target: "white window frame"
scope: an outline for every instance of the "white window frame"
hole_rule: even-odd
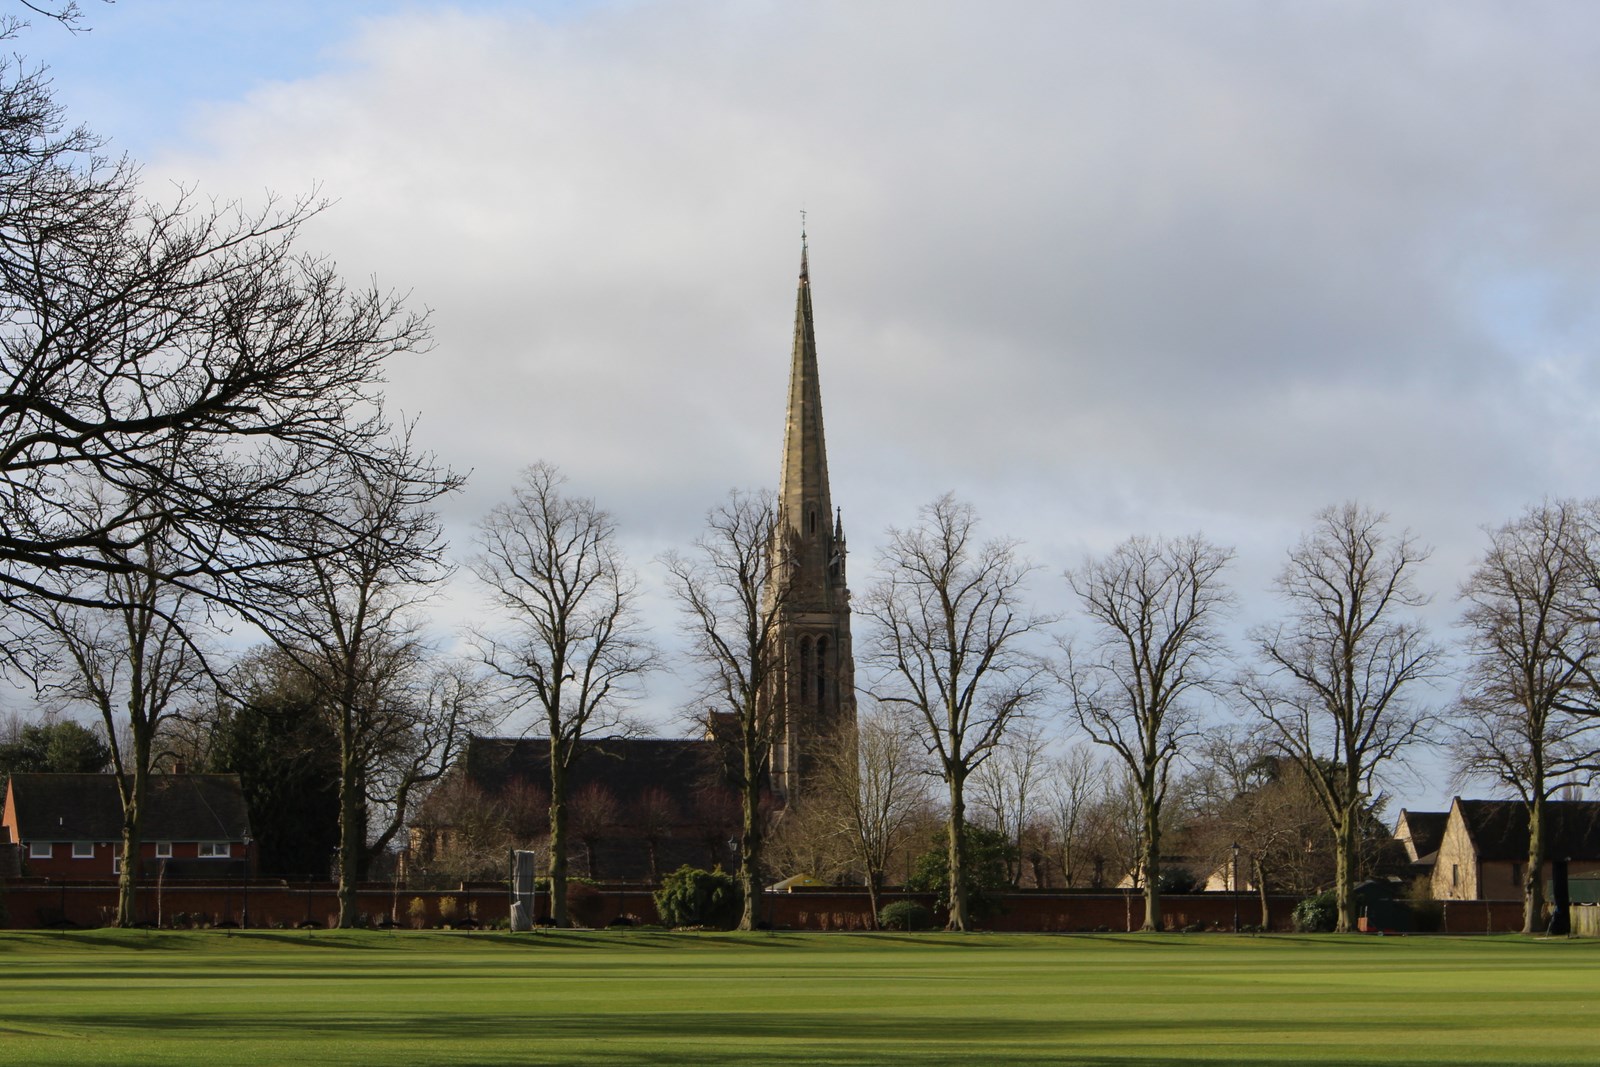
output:
[[[95,847],[94,842],[73,841],[72,844],[72,858],[76,860],[79,859],[93,859],[95,856]]]
[[[199,842],[197,848],[198,858],[229,858],[231,854],[231,844],[227,842]]]
[[[162,859],[172,858],[172,842],[168,841],[157,841],[155,844],[155,858]]]
[[[28,859],[53,859],[53,842],[43,841],[31,841],[29,845]]]

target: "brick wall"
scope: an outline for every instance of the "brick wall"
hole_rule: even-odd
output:
[[[290,884],[274,881],[219,884],[184,883],[142,886],[137,900],[140,921],[170,926],[182,916],[190,925],[245,924],[255,927],[331,926],[338,911],[334,883]],[[976,924],[982,929],[1019,932],[1137,931],[1144,912],[1138,893],[1084,893],[1038,890],[1003,895],[1003,911]],[[401,927],[442,925],[453,904],[453,926],[471,918],[484,925],[508,918],[509,896],[502,886],[485,882],[450,890],[410,890],[383,884],[364,885],[358,893],[358,907],[373,925],[393,919]],[[33,879],[7,882],[5,900],[11,928],[40,928],[65,921],[78,926],[105,926],[115,913],[116,887],[108,883],[69,883]],[[870,904],[864,891],[827,889],[765,894],[759,917],[773,928],[829,931],[870,929]],[[1232,931],[1236,901],[1241,925],[1256,925],[1261,920],[1258,897],[1212,893],[1166,896],[1163,905],[1166,927]],[[620,916],[645,924],[658,922],[649,886],[600,886],[572,909],[585,925],[604,926]],[[1449,901],[1443,910],[1446,933],[1514,932],[1522,927],[1520,901]],[[1287,931],[1297,897],[1269,896],[1270,929]],[[931,895],[886,893],[880,903],[912,898],[933,910]],[[548,898],[539,898],[539,912],[548,914]]]

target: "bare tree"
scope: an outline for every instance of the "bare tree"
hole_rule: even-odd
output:
[[[1546,802],[1568,783],[1590,784],[1600,776],[1600,724],[1589,679],[1600,659],[1600,632],[1580,608],[1585,592],[1583,529],[1580,506],[1569,502],[1548,502],[1528,509],[1520,518],[1490,532],[1488,550],[1463,587],[1464,623],[1469,630],[1471,663],[1454,721],[1453,754],[1460,776],[1487,780],[1515,791],[1528,811],[1529,841],[1524,890],[1524,934],[1542,929]]]
[[[1193,697],[1213,687],[1216,660],[1224,653],[1217,627],[1232,602],[1219,577],[1233,555],[1196,534],[1176,539],[1133,537],[1101,559],[1090,558],[1065,576],[1096,632],[1086,653],[1076,656],[1069,645],[1065,675],[1074,714],[1091,739],[1115,752],[1137,785],[1143,830],[1145,906],[1143,930],[1161,930],[1160,861],[1162,813],[1174,762],[1199,729],[1200,713]]]
[[[876,623],[868,658],[879,674],[871,692],[882,703],[909,715],[926,749],[935,757],[950,800],[948,816],[949,928],[964,931],[969,928],[963,845],[967,782],[1014,723],[1042,698],[1047,680],[1044,663],[1026,647],[1028,636],[1052,621],[1023,604],[1023,589],[1030,566],[1019,556],[1016,542],[1003,539],[978,542],[976,511],[947,494],[922,509],[920,525],[904,530],[892,529],[880,563],[880,576],[865,601],[865,614]]]
[[[1142,888],[1145,879],[1142,822],[1138,785],[1121,762],[1109,759],[1098,766],[1094,797],[1088,809],[1083,831],[1084,852],[1091,865],[1089,884],[1096,888],[1110,888],[1124,883],[1133,888]]]
[[[1100,771],[1094,752],[1088,745],[1076,744],[1047,765],[1043,782],[1044,804],[1044,823],[1054,859],[1063,885],[1069,887],[1089,884],[1089,874],[1085,869],[1085,862],[1093,863],[1084,855],[1084,845],[1090,812]]]
[[[272,561],[337,551],[342,541],[307,543],[294,516],[315,514],[345,472],[358,467],[374,478],[402,476],[410,455],[395,447],[377,389],[386,356],[427,346],[427,326],[392,294],[348,288],[328,262],[294,251],[299,230],[321,209],[315,200],[271,201],[261,210],[214,204],[186,191],[166,206],[142,198],[132,164],[104,159],[99,141],[84,129],[67,127],[43,77],[0,61],[0,603],[81,596],[84,584],[61,575],[143,574],[153,558],[144,545],[151,529],[162,530],[162,578],[209,594]],[[41,13],[60,18],[69,6],[42,5]]]
[[[677,803],[668,791],[658,786],[650,786],[638,796],[631,813],[631,820],[646,844],[649,878],[652,884],[659,884],[662,877],[660,858],[660,845],[684,818]]]
[[[706,531],[696,543],[692,557],[669,553],[661,558],[683,613],[685,634],[700,670],[701,698],[707,710],[706,730],[730,752],[726,765],[740,798],[739,877],[744,899],[739,929],[754,929],[761,889],[765,822],[762,799],[770,772],[774,725],[769,707],[781,678],[780,620],[791,593],[793,577],[774,558],[776,503],[772,492],[752,493],[735,492],[708,514]]]
[[[1225,870],[1230,891],[1253,886],[1257,894],[1262,928],[1270,924],[1268,897],[1273,892],[1311,893],[1332,883],[1335,872],[1333,838],[1317,795],[1299,765],[1288,759],[1258,733],[1223,729],[1210,732],[1197,749],[1194,772],[1187,781],[1195,809],[1191,827],[1193,845],[1212,871]],[[1364,836],[1369,836],[1376,819],[1364,819]],[[1235,845],[1243,869],[1233,868]]]
[[[481,655],[519,707],[532,707],[550,743],[550,845],[548,866],[555,924],[566,927],[566,883],[568,872],[568,774],[585,735],[616,730],[641,676],[654,666],[655,652],[643,639],[637,611],[637,581],[617,550],[615,522],[590,499],[563,494],[564,479],[553,465],[539,463],[526,469],[509,502],[498,505],[480,525],[472,568],[489,589],[506,627],[502,634],[479,629],[473,637]]]
[[[922,749],[903,718],[877,709],[860,717],[854,729],[825,754],[818,782],[819,807],[830,835],[842,843],[845,860],[866,883],[874,924],[880,911],[880,896],[895,858],[921,840],[920,830],[928,803],[928,770]]]
[[[600,781],[588,783],[570,798],[573,833],[583,846],[585,861],[585,876],[596,881],[603,877],[599,854],[600,845],[604,838],[616,832],[622,811],[621,806],[610,789]],[[562,896],[565,896],[565,878]]]
[[[1010,862],[1008,873],[1013,885],[1020,884],[1026,858],[1025,841],[1030,824],[1034,817],[1039,788],[1046,771],[1047,738],[1038,722],[1023,721],[1010,731],[991,756],[977,768],[970,783],[974,794],[973,807],[982,812],[983,820],[1008,837],[1015,849],[1015,856]]]
[[[1436,717],[1413,696],[1418,684],[1434,678],[1443,654],[1418,621],[1404,614],[1427,603],[1413,583],[1413,572],[1428,554],[1407,531],[1394,536],[1387,531],[1387,516],[1352,502],[1318,512],[1313,529],[1291,551],[1276,584],[1289,609],[1286,622],[1259,628],[1252,634],[1266,673],[1247,677],[1238,688],[1244,703],[1259,716],[1278,750],[1299,765],[1314,789],[1335,839],[1338,928],[1342,933],[1355,929],[1353,888],[1363,814],[1377,789],[1377,777],[1393,757],[1429,734]]]
[[[257,579],[254,599],[239,606],[305,676],[338,738],[340,778],[339,925],[346,928],[356,923],[356,887],[368,857],[387,845],[403,824],[411,791],[441,776],[469,727],[483,712],[481,688],[460,671],[433,675],[413,611],[431,586],[443,578],[443,541],[430,502],[454,487],[454,480],[369,482],[357,477],[349,497],[325,501],[318,527],[328,530],[326,537],[347,547],[337,553],[312,555]],[[387,826],[372,834],[367,820],[380,809],[388,810]]]
[[[89,576],[66,571],[49,577],[61,581],[50,597],[32,597],[13,605],[32,621],[35,677],[41,690],[93,708],[102,722],[122,806],[121,856],[116,926],[129,926],[138,921],[135,909],[143,821],[159,736],[186,701],[196,701],[209,672],[200,643],[204,620],[198,597],[164,580],[164,530],[145,530],[139,548],[149,559],[143,573],[120,570]]]

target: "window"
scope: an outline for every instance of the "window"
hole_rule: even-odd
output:
[[[113,844],[112,874],[120,874],[122,869],[122,860],[123,852],[121,844]]]
[[[51,859],[53,855],[53,842],[30,842],[28,855],[30,859]]]
[[[802,703],[809,703],[809,689],[807,682],[811,674],[812,644],[810,638],[802,637],[799,642],[799,658],[800,662],[798,674],[800,683],[798,687]]]
[[[816,644],[816,672],[815,681],[817,706],[826,709],[827,705],[827,684],[828,672],[827,663],[828,643],[826,638],[818,637]]]
[[[158,858],[170,858],[172,855],[172,843],[169,841],[159,841],[155,843],[155,856]]]
[[[201,842],[198,846],[198,857],[203,858],[228,858],[230,854],[230,842]]]
[[[1459,887],[1459,866],[1455,864],[1451,864],[1451,885],[1453,889]]]
[[[73,842],[72,847],[72,858],[77,859],[93,859],[95,850],[93,842]]]

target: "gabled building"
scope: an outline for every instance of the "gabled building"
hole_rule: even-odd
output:
[[[122,807],[116,779],[112,774],[13,774],[8,781],[0,824],[18,849],[23,875],[68,880],[110,880],[121,870]],[[141,875],[173,878],[240,877],[251,868],[251,837],[248,813],[237,774],[172,774],[151,776],[142,822]]]
[[[1403,849],[1414,874],[1418,876],[1431,876],[1449,817],[1449,812],[1412,812],[1402,808],[1393,835]]]
[[[1465,800],[1454,798],[1441,837],[1432,876],[1433,898],[1440,900],[1480,899],[1505,900],[1522,899],[1529,844],[1527,808],[1520,800]],[[1549,801],[1546,806],[1545,838],[1548,860],[1566,860],[1574,901],[1588,901],[1600,888],[1600,801]],[[1541,875],[1548,884],[1553,868],[1547,860]]]

